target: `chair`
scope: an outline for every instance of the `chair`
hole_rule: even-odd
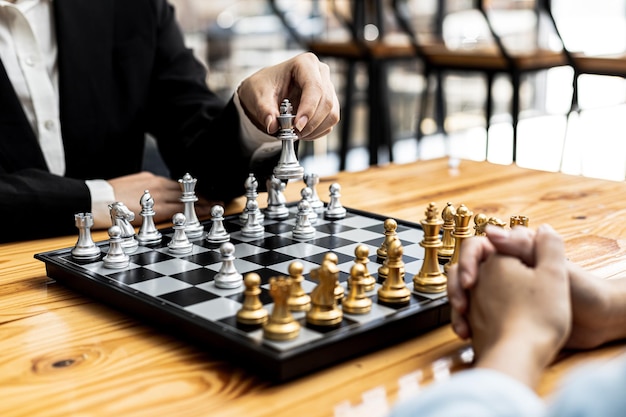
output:
[[[560,66],[570,65],[569,59],[563,48],[556,50],[546,48],[537,42],[529,49],[515,49],[495,29],[498,16],[492,5],[487,6],[484,0],[473,1],[472,8],[482,19],[488,31],[489,39],[481,45],[477,44],[470,48],[459,47],[455,48],[444,41],[441,29],[428,39],[419,35],[419,29],[414,24],[409,5],[409,0],[392,0],[392,7],[398,24],[408,36],[418,56],[424,63],[423,75],[427,83],[421,98],[416,136],[418,145],[423,135],[420,121],[424,120],[427,105],[430,79],[433,74],[437,81],[435,96],[436,116],[439,129],[445,132],[443,121],[445,114],[443,95],[442,78],[445,73],[454,71],[482,73],[486,78],[487,95],[484,111],[486,128],[488,132],[493,112],[493,97],[492,92],[494,77],[498,74],[508,75],[512,85],[511,113],[513,133],[512,161],[515,162],[517,155],[518,125],[521,109],[520,93],[523,75],[534,73]],[[439,0],[439,23],[447,19],[446,1]],[[538,26],[542,9],[536,4],[534,10]]]
[[[312,52],[322,58],[335,58],[345,63],[344,83],[339,150],[340,170],[345,170],[347,155],[349,149],[356,92],[356,71],[359,64],[366,65],[368,74],[367,107],[369,111],[368,124],[368,139],[369,165],[379,164],[378,154],[380,147],[386,147],[389,155],[389,160],[393,161],[393,143],[387,77],[387,67],[390,62],[397,60],[415,60],[415,54],[410,44],[397,45],[385,42],[384,4],[382,0],[351,0],[347,11],[339,6],[336,0],[325,1],[326,11],[332,16],[324,16],[340,23],[342,29],[349,36],[338,39],[325,39],[321,36],[308,36],[300,32],[290,19],[286,10],[282,9],[276,0],[269,0],[271,8],[280,19],[291,37],[304,49]],[[368,23],[377,28],[379,35],[373,40],[369,41],[364,29]]]

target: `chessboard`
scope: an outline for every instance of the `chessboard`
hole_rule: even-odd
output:
[[[241,325],[235,317],[242,306],[245,287],[226,289],[216,287],[213,278],[221,266],[219,246],[202,237],[191,241],[193,248],[189,254],[174,254],[168,251],[168,244],[174,233],[173,229],[161,230],[163,237],[159,244],[139,247],[130,257],[130,265],[122,269],[108,269],[103,266],[102,256],[107,253],[109,241],[95,242],[103,254],[93,261],[77,260],[72,256],[70,248],[35,254],[35,258],[44,262],[49,277],[71,288],[142,319],[169,333],[191,340],[202,348],[220,355],[272,381],[282,382],[403,341],[449,322],[450,311],[445,291],[431,294],[414,291],[412,277],[420,271],[425,250],[420,244],[425,234],[420,224],[394,219],[397,223],[397,236],[403,246],[404,280],[411,294],[408,304],[396,306],[377,301],[377,291],[381,285],[380,278],[368,295],[373,300],[371,311],[365,314],[344,314],[339,325],[326,328],[307,324],[304,311],[291,313],[301,326],[298,336],[293,340],[277,341],[264,338],[261,325]],[[350,271],[355,262],[355,248],[363,244],[369,248],[368,270],[375,278],[383,260],[377,257],[377,250],[384,240],[384,226],[385,216],[349,208],[344,219],[328,220],[320,216],[314,226],[316,230],[314,238],[304,241],[294,239],[292,235],[297,211],[296,204],[288,204],[289,217],[284,220],[264,219],[265,232],[262,238],[247,238],[240,233],[243,225],[239,215],[225,216],[223,223],[235,248],[234,266],[243,276],[253,272],[259,275],[262,283],[259,298],[267,310],[272,311],[272,298],[269,292],[269,278],[288,275],[289,264],[297,260],[304,265],[302,288],[309,293],[317,284],[310,273],[320,266],[325,255],[330,252],[337,254],[340,284],[346,289]],[[209,220],[203,227],[209,231]]]

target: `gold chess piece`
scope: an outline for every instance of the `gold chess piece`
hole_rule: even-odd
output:
[[[428,206],[425,213],[426,217],[421,222],[424,232],[424,237],[420,244],[425,250],[424,260],[420,270],[413,278],[414,290],[429,293],[438,293],[446,290],[447,278],[441,270],[438,260],[437,253],[442,244],[439,234],[440,229],[444,221],[438,218],[437,208],[435,204],[431,202]]]
[[[512,228],[517,225],[528,227],[529,221],[528,217],[521,215],[515,215],[510,217],[510,227]]]
[[[462,204],[456,211],[455,217],[455,228],[453,232],[453,236],[455,240],[455,249],[452,257],[449,262],[444,265],[444,271],[447,273],[450,267],[458,262],[460,249],[463,239],[465,239],[473,236],[469,224],[473,214],[465,205]]]
[[[306,319],[309,324],[320,326],[337,326],[341,323],[343,316],[342,310],[338,308],[337,301],[335,294],[335,289],[338,282],[339,268],[332,260],[325,259],[319,268],[311,272],[318,281],[318,284],[311,293],[311,306],[306,315]]]
[[[290,294],[288,300],[288,306],[291,311],[306,311],[310,308],[311,298],[302,288],[301,284],[304,279],[303,274],[304,267],[301,261],[294,261],[289,265],[288,270],[292,283]]]
[[[442,237],[442,245],[438,251],[438,257],[442,260],[449,260],[453,255],[455,244],[452,234],[455,226],[454,217],[456,210],[452,203],[448,202],[443,210],[441,215],[443,222],[441,229],[443,230]]]
[[[384,226],[384,235],[385,237],[381,245],[377,250],[377,256],[382,259],[385,259],[387,256],[387,249],[390,242],[397,237],[397,222],[393,219],[389,218],[384,221],[383,228]]]
[[[338,279],[334,290],[335,298],[337,301],[341,300],[344,296],[345,291],[344,290],[339,281]],[[329,252],[325,254],[324,259],[330,261],[336,265],[338,265],[338,256],[333,252]]]
[[[365,270],[363,280],[364,291],[368,292],[374,290],[376,282],[376,278],[372,276],[367,267],[367,265],[369,262],[369,249],[367,245],[363,244],[359,244],[355,249],[355,258],[354,262],[358,263],[363,265]]]
[[[289,310],[287,302],[291,289],[292,282],[290,278],[280,277],[271,277],[269,282],[270,286],[270,294],[273,298],[274,304],[272,312],[267,322],[263,327],[263,337],[267,339],[281,341],[290,340],[298,336],[300,329],[300,324],[295,319]]]
[[[487,226],[489,220],[487,216],[483,213],[479,213],[474,216],[474,224],[475,236],[484,236],[486,235],[485,231],[485,227]]]
[[[245,288],[244,293],[244,299],[242,307],[237,313],[237,321],[242,324],[249,325],[260,325],[266,323],[268,318],[268,313],[259,299],[261,279],[257,273],[248,273],[244,278],[244,284]]]
[[[404,262],[402,261],[403,249],[401,242],[397,238],[390,242],[387,248],[387,258],[384,264],[387,268],[387,276],[381,287],[378,291],[378,301],[385,304],[402,305],[409,303],[411,294],[403,279],[404,273]]]
[[[364,282],[365,280],[366,269],[364,265],[360,263],[356,263],[351,267],[349,280],[350,282],[350,290],[347,296],[343,298],[342,305],[343,312],[350,314],[364,314],[371,311],[372,304],[372,300],[366,295]]]

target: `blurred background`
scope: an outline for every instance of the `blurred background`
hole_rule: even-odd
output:
[[[330,65],[342,106],[342,122],[327,138],[301,146],[300,160],[307,170],[328,176],[339,170],[362,170],[373,164],[402,163],[445,156],[494,162],[620,181],[626,177],[626,56],[626,3],[622,0],[489,0],[171,0],[189,45],[208,69],[208,85],[227,100],[242,79],[265,65],[272,65],[309,49]]]

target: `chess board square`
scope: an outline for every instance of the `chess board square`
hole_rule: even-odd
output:
[[[367,217],[360,215],[349,215],[343,219],[335,221],[337,223],[357,229],[361,229],[376,232],[374,233],[383,234],[385,229],[382,226],[382,221],[379,219]]]
[[[295,258],[306,259],[304,258],[327,251],[327,249],[319,247],[315,245],[303,242],[299,242],[288,246],[275,249],[277,252],[286,254]]]
[[[164,247],[156,250],[160,252],[166,253],[174,257],[179,258],[187,257],[191,256],[195,254],[203,253],[212,250],[209,248],[207,248],[197,244],[193,244],[192,246],[192,250],[190,253],[178,254],[170,252],[169,247]]]
[[[217,295],[211,293],[190,285],[181,281],[178,281],[188,286],[188,287],[179,290],[161,294],[160,298],[166,300],[183,307],[201,303],[218,297]]]
[[[240,274],[244,274],[255,270],[263,266],[258,264],[242,259],[235,258],[233,261],[235,268]],[[222,266],[222,262],[215,264],[207,265],[206,268],[218,272]]]
[[[378,246],[371,245],[358,242],[348,244],[344,246],[333,248],[333,252],[347,255],[351,257],[355,257],[355,252],[356,248],[360,245],[364,245],[368,248],[369,252],[369,258],[375,260],[376,256],[376,252],[378,248]]]
[[[276,272],[281,275],[288,276],[289,274],[288,270],[293,260],[288,261],[279,263],[268,266],[267,270],[275,271],[274,276],[277,275]],[[306,259],[299,259],[303,266],[303,275],[309,274],[311,270],[319,267],[319,264],[305,260]]]
[[[161,252],[157,251],[149,251],[147,252],[143,252],[137,253],[130,255],[130,258],[133,263],[140,265],[145,265],[152,264],[168,260],[174,258],[174,257],[166,253]]]
[[[416,259],[424,259],[425,249],[420,245],[416,243],[417,244],[409,244],[403,247],[403,254],[409,257]],[[405,259],[405,263],[407,262]]]
[[[236,315],[237,311],[241,308],[241,304],[231,299],[219,297],[217,298],[213,298],[191,305],[187,305],[184,309],[199,316],[212,321],[216,321],[231,316]]]
[[[242,257],[243,260],[249,261],[259,265],[271,265],[280,263],[285,262],[293,261],[295,259],[288,255],[272,251],[266,251],[266,252],[255,254],[250,256]]]
[[[216,263],[221,261],[221,255],[219,251],[215,250],[210,250],[205,252],[190,254],[192,255],[182,256],[180,259],[191,262],[200,266],[204,266]]]
[[[147,268],[163,274],[164,275],[173,275],[179,273],[193,270],[201,267],[201,266],[188,261],[183,259],[176,259],[178,258],[166,261],[148,265],[144,266]]]
[[[344,312],[344,315],[354,321],[361,323],[366,323],[371,322],[376,320],[380,320],[392,314],[396,313],[396,310],[382,305],[377,303],[373,303],[372,307],[370,312],[363,314],[349,314]]]
[[[321,265],[325,257],[329,252],[333,252],[336,256],[338,260],[338,264],[349,262],[354,260],[354,256],[346,255],[342,253],[338,253],[333,250],[328,250],[316,253],[310,256],[302,257],[301,259],[315,263]]]
[[[246,243],[239,243],[235,245],[235,251],[234,255],[238,258],[243,258],[251,256],[268,252],[269,250],[264,247],[250,244]]]
[[[176,279],[186,282],[192,285],[196,285],[211,281],[212,281],[216,273],[217,272],[206,268],[198,268],[192,270],[186,271],[176,274],[172,274],[171,276]]]
[[[269,250],[272,250],[293,244],[295,240],[291,238],[291,232],[289,232],[285,235],[275,235],[267,237],[258,242],[254,242],[255,245]]]
[[[244,291],[243,280],[243,275],[241,281],[241,285],[235,288],[220,288],[216,286],[214,281],[207,282],[196,286],[198,288],[216,295],[223,297],[230,296],[234,294],[242,293]]]
[[[407,246],[411,243],[417,243],[421,242],[424,238],[424,234],[423,230],[419,229],[405,229],[407,230],[402,230],[397,233],[399,239],[404,242]]]
[[[310,243],[326,248],[330,250],[355,243],[356,242],[334,235],[325,236],[311,240]]]
[[[366,242],[378,239],[382,242],[385,236],[380,233],[373,232],[368,230],[360,229],[353,229],[342,232],[335,235],[337,237],[343,238],[353,242]]]
[[[164,276],[162,277],[140,282],[130,285],[130,287],[137,290],[152,296],[158,296],[191,287],[190,284],[177,280],[168,276]]]
[[[298,347],[306,345],[324,337],[323,334],[307,328],[301,324],[299,334],[295,339],[283,341],[272,341],[263,337],[263,330],[259,329],[249,334],[252,339],[258,343],[262,343],[279,351],[288,351]]]
[[[142,267],[125,270],[108,275],[113,279],[119,282],[127,285],[131,285],[140,282],[154,279],[163,276],[163,274]]]
[[[275,222],[270,224],[266,224],[265,227],[266,232],[274,234],[280,234],[292,231],[294,226],[292,224],[288,224],[283,222]]]
[[[350,230],[354,229],[354,227],[344,224],[336,222],[327,222],[316,225],[316,229],[320,232],[328,234],[336,234]]]
[[[104,267],[103,261],[92,263],[86,265],[82,265],[82,268],[104,276],[108,276],[116,273],[120,271],[119,269],[113,269]],[[135,264],[131,262],[125,269],[129,270],[140,267],[140,265]]]

